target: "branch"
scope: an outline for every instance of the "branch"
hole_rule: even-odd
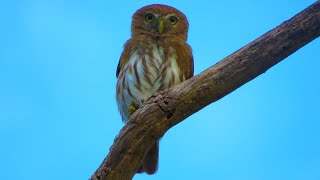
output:
[[[151,146],[165,134],[167,130],[179,123],[189,116],[203,108],[209,104],[220,99],[261,74],[320,35],[320,1],[318,1],[287,21],[250,43],[200,74],[190,79],[167,90],[155,94],[136,112],[132,116],[129,122],[125,125],[116,138],[111,148],[109,153],[100,166],[92,176],[91,180],[103,180],[110,179],[114,180],[123,179],[131,179],[134,175],[139,166],[144,155]]]

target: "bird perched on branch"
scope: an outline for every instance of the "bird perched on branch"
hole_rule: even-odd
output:
[[[149,98],[155,93],[169,88],[193,76],[193,59],[191,47],[186,43],[188,30],[188,22],[186,16],[178,10],[172,7],[158,4],[154,4],[143,7],[135,12],[132,17],[131,32],[131,38],[126,42],[117,67],[116,75],[118,79],[116,87],[116,98],[118,106],[123,122],[127,122],[132,114]],[[145,172],[149,174],[154,174],[157,170],[158,164],[159,142],[156,142],[145,155],[139,168],[136,173]]]

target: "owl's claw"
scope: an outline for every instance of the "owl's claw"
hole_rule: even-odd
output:
[[[128,108],[128,113],[130,117],[139,107],[140,106],[136,103],[132,103]]]

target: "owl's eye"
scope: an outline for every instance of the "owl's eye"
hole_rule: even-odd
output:
[[[154,15],[149,13],[150,14],[146,14],[145,16],[145,20],[148,22],[150,22],[154,20]]]
[[[169,16],[169,20],[172,25],[178,24],[177,23],[178,19],[176,18],[178,17],[172,16],[170,18]]]

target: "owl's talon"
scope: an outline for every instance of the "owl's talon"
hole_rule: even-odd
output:
[[[132,103],[128,108],[128,113],[130,117],[139,107],[140,106],[136,103]]]

